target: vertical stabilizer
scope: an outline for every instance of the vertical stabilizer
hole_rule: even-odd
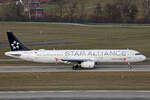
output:
[[[13,51],[23,51],[30,50],[26,47],[25,47],[23,43],[21,43],[13,33],[14,32],[7,32],[7,34],[10,46],[12,52]]]

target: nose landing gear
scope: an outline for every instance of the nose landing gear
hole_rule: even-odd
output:
[[[133,68],[133,66],[128,62],[129,71],[130,70],[134,69]]]

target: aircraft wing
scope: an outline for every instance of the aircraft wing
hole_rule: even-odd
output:
[[[72,63],[80,62],[89,61],[93,61],[90,59],[60,59],[63,61],[71,62]]]

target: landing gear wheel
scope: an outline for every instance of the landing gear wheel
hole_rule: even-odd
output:
[[[78,65],[75,65],[71,68],[74,70],[80,70],[81,69],[80,65],[76,64]]]
[[[75,70],[76,70],[76,66],[73,66],[72,69]]]
[[[129,63],[128,64],[129,70],[133,70],[133,66]]]

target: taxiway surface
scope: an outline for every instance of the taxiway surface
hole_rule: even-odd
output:
[[[98,67],[97,65],[95,69],[90,69],[76,70],[72,70],[72,66],[0,66],[0,72],[77,72],[75,71],[84,72],[93,71],[100,72],[104,72],[119,71],[150,71],[150,65],[133,65],[132,69],[129,69],[128,65],[99,65]]]
[[[150,91],[138,91],[118,90],[92,90],[94,91],[88,90],[90,91],[86,90],[81,91],[83,90],[79,91],[12,91],[0,92],[0,99],[9,100],[149,100],[150,98]]]

